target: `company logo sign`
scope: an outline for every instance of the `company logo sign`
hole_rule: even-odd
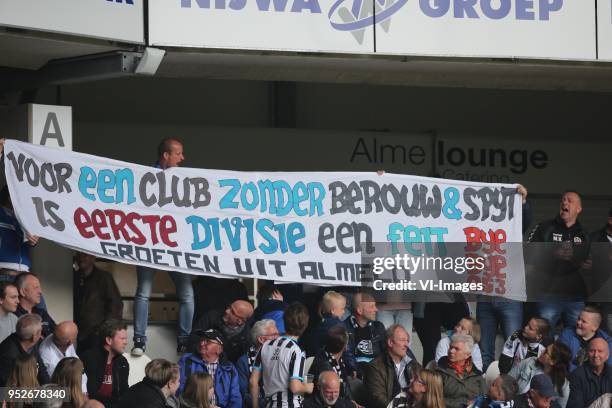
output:
[[[517,20],[535,20],[546,21],[550,19],[552,13],[560,11],[563,6],[563,0],[410,0],[418,3],[420,12],[425,16],[431,18],[438,18],[450,16],[456,19],[480,19],[499,20],[509,18]],[[372,26],[380,26],[385,32],[389,31],[391,17],[397,13],[407,4],[409,0],[334,0],[326,14],[332,28],[339,31],[352,32],[357,41],[362,42],[365,29]],[[300,13],[323,14],[319,0],[256,0],[248,4],[254,4],[257,10],[261,12],[289,13]],[[180,0],[181,8],[193,8],[241,11],[246,9],[248,0]],[[120,2],[122,0],[106,0]]]

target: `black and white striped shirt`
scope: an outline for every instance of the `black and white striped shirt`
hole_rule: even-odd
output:
[[[262,372],[265,396],[266,398],[266,408],[301,408],[303,399],[301,395],[293,394],[289,389],[290,380],[295,379],[304,382],[304,371],[305,355],[298,345],[295,340],[283,336],[276,339],[265,342],[257,355],[253,368]]]

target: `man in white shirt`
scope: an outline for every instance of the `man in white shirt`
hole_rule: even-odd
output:
[[[70,357],[74,357],[78,358],[74,345],[77,339],[78,329],[75,323],[71,321],[64,321],[57,325],[52,335],[45,338],[40,345],[39,352],[49,376],[52,376],[57,365],[63,358]],[[83,393],[87,393],[87,376],[83,372],[82,385],[82,389]]]
[[[19,303],[19,296],[17,288],[14,284],[6,282],[0,282],[0,343],[15,331],[18,318],[14,313],[16,310]]]

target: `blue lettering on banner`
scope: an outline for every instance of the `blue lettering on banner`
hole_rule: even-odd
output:
[[[258,249],[265,254],[271,254],[279,252],[283,254],[288,252],[298,254],[304,251],[305,245],[297,241],[305,238],[306,232],[303,224],[295,222],[275,224],[270,219],[260,219],[255,222],[253,219],[243,219],[239,217],[226,218],[221,220],[214,218],[207,219],[197,216],[190,216],[185,219],[192,229],[193,241],[191,245],[192,250],[201,250],[207,248],[212,244],[216,251],[222,250],[222,237],[226,238],[231,250],[235,252],[243,249],[243,245],[248,252],[252,252]],[[256,246],[255,241],[261,242]]]
[[[88,190],[94,189],[100,201],[108,204],[113,203],[117,204],[122,203],[133,204],[136,200],[134,190],[134,173],[129,169],[121,169],[113,171],[108,169],[103,169],[96,173],[91,167],[83,166],[80,173],[78,183],[79,190],[83,197],[92,201],[96,201],[96,196]],[[124,198],[125,192],[127,189],[127,197]]]
[[[430,256],[435,254],[432,242],[438,244],[434,246],[439,250],[437,255],[442,257],[446,255],[446,249],[444,237],[448,232],[448,228],[444,227],[426,227],[422,228],[412,225],[405,226],[398,222],[394,222],[389,225],[387,239],[391,244],[393,254],[398,252],[398,242],[401,242],[408,253],[415,256],[419,256],[423,254],[422,247],[424,247],[426,254]],[[421,245],[413,246],[416,244],[425,244]],[[433,242],[432,237],[436,239]]]
[[[461,219],[462,211],[456,207],[460,200],[460,193],[458,189],[454,187],[449,187],[444,190],[444,196],[445,202],[442,209],[442,212],[445,217],[449,219],[453,219],[457,220]]]
[[[278,216],[285,216],[292,212],[298,216],[320,216],[324,214],[323,203],[325,196],[325,189],[321,182],[312,182],[308,183],[298,182],[293,186],[283,180],[259,180],[256,184],[252,182],[243,183],[238,179],[221,179],[218,184],[222,188],[229,188],[221,198],[219,202],[220,209],[236,209],[241,207],[248,211],[255,211],[258,207],[261,214],[266,212]]]
[[[106,0],[109,2],[123,3],[123,0]],[[125,0],[125,4],[134,5],[133,0]]]

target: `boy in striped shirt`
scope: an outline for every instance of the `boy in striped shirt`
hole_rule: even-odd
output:
[[[305,355],[296,342],[308,326],[309,317],[307,309],[301,304],[296,302],[289,306],[284,312],[285,335],[265,343],[257,354],[250,380],[250,388],[252,397],[258,395],[259,380],[263,375],[263,384],[266,404],[265,408],[301,408],[303,399],[302,394],[312,394],[314,383],[305,383],[304,372]],[[252,400],[253,408],[260,408],[258,398],[254,397]]]

